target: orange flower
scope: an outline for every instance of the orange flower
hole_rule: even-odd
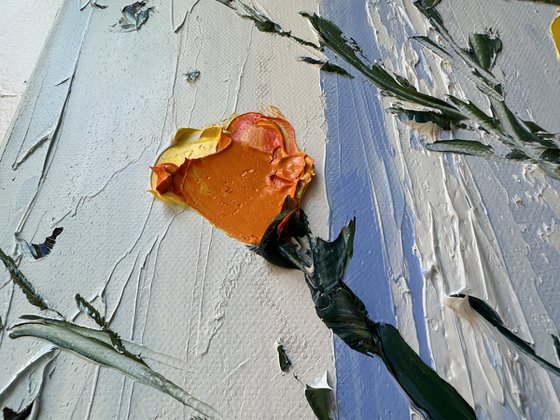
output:
[[[151,192],[160,199],[194,208],[213,224],[231,236],[243,242],[254,245],[260,242],[266,229],[281,211],[286,197],[293,198],[297,206],[314,174],[313,159],[297,148],[293,126],[274,108],[274,116],[268,116],[258,113],[248,113],[233,117],[228,121],[201,129],[182,128],[178,131],[171,147],[164,151],[152,169]]]

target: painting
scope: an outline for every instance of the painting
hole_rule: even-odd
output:
[[[4,419],[407,419],[557,418],[560,411],[560,316],[556,274],[560,267],[560,237],[555,228],[560,211],[560,127],[555,109],[560,108],[560,1],[360,0],[353,1],[149,0],[52,0],[40,4],[9,0],[3,19],[0,86],[0,216],[0,404]]]

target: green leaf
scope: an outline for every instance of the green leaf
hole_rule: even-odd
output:
[[[429,95],[418,92],[409,82],[408,85],[401,83],[397,80],[397,76],[393,76],[378,64],[371,65],[367,63],[362,59],[363,55],[354,41],[346,37],[337,25],[315,14],[300,13],[309,20],[311,24],[319,36],[321,45],[325,46],[334,52],[361,73],[369,80],[386,94],[423,106],[440,110],[444,114],[452,115],[456,118],[464,119],[464,117],[452,106],[444,101]]]
[[[300,60],[307,63],[315,65],[320,66],[320,70],[327,72],[335,73],[346,77],[353,78],[353,76],[349,74],[346,70],[339,66],[335,64],[328,61],[318,60],[311,57],[305,56],[301,56]]]
[[[433,143],[426,144],[425,147],[427,150],[439,152],[448,152],[458,154],[477,156],[490,156],[494,154],[492,147],[475,140],[464,140],[457,139],[453,140],[447,140],[437,141]]]
[[[97,310],[97,309],[78,294],[75,294],[75,301],[80,311],[84,313],[94,320],[94,321],[107,335],[110,338],[111,344],[117,351],[133,358],[140,363],[145,364],[142,358],[127,351],[123,344],[122,340],[118,333],[117,333],[110,328],[105,319]]]
[[[9,272],[12,280],[22,291],[30,304],[42,310],[50,309],[62,316],[59,312],[52,308],[48,302],[34,287],[22,273],[13,259],[4,253],[4,251],[0,248],[0,258]]]
[[[493,326],[516,347],[544,368],[550,372],[560,376],[560,368],[552,364],[536,354],[532,344],[524,340],[519,337],[506,327],[503,321],[497,312],[484,301],[476,297],[464,294],[456,294],[450,296],[457,298],[468,298],[468,302],[472,309],[480,315]]]
[[[328,293],[336,287],[337,287],[342,279],[345,270],[353,255],[353,243],[355,232],[355,218],[349,224],[342,229],[338,237],[332,242],[325,241],[319,238],[312,242],[312,251],[315,270],[313,278],[316,287],[325,293]]]
[[[545,160],[543,161],[551,162],[556,164],[560,164],[560,150],[558,149],[554,149],[550,148],[543,151],[540,156],[540,159]]]
[[[527,161],[531,160],[528,155],[524,152],[518,149],[513,149],[512,151],[505,156],[505,158],[513,160],[523,161]]]
[[[497,37],[492,37],[488,34],[471,34],[469,37],[469,45],[472,53],[479,64],[486,70],[490,70],[494,65],[498,55],[502,49],[502,41]]]
[[[416,0],[413,4],[433,23],[437,23],[443,26],[443,20],[441,16],[437,11],[434,6],[435,6],[441,2],[441,0]],[[438,29],[440,28],[435,28]]]
[[[251,20],[259,31],[267,33],[272,33],[292,39],[302,45],[310,47],[315,49],[320,50],[318,46],[310,42],[296,36],[292,35],[290,31],[286,31],[277,23],[273,21],[263,13],[260,12],[252,6],[241,2],[234,3],[230,1],[226,2],[223,0],[216,0],[236,11],[239,16],[245,19]]]
[[[144,361],[144,358],[162,364],[169,366],[176,366],[184,361],[172,356],[159,352],[140,344],[126,340],[122,340],[123,347],[125,347],[124,355],[133,358],[140,363],[147,365]],[[49,325],[53,325],[69,329],[83,336],[98,340],[114,347],[112,339],[106,331],[86,327],[66,321],[35,315],[21,315],[19,319],[35,321],[40,321],[45,324]]]
[[[501,133],[502,131],[495,118],[489,116],[485,113],[479,108],[470,101],[463,101],[456,97],[449,94],[449,100],[469,119],[475,122],[484,128],[496,132]]]
[[[305,213],[301,210],[295,208],[295,203],[288,195],[283,205],[283,210],[273,221],[264,233],[260,243],[256,246],[249,247],[252,251],[266,259],[269,263],[285,268],[289,268],[303,270],[311,264],[310,246],[306,248],[307,256],[301,252],[305,250],[301,247],[294,251],[290,248],[283,250],[283,246],[292,240],[296,241],[300,238],[308,238],[310,231]]]
[[[552,339],[556,354],[558,360],[560,360],[560,340],[557,335],[551,334]]]
[[[311,385],[306,385],[305,396],[309,404],[318,420],[333,420],[334,417],[331,414],[334,400],[333,393],[333,389],[328,384],[326,374],[319,383]]]
[[[435,371],[428,367],[402,337],[396,328],[389,324],[379,323],[374,326],[375,334],[378,338],[379,346],[379,354],[386,366],[409,397],[416,407],[428,414],[427,418],[434,419],[476,419],[474,411],[455,389],[440,377]]]
[[[402,122],[413,122],[421,124],[429,123],[430,122],[445,130],[450,130],[454,124],[456,126],[460,125],[460,120],[442,114],[434,111],[420,111],[411,109],[407,109],[397,106],[391,107],[388,110],[400,118]]]
[[[278,344],[280,345],[277,345],[277,349],[279,364],[280,368],[282,372],[286,372],[291,368],[292,364],[286,353],[284,348],[282,344]]]
[[[147,366],[124,354],[120,353],[109,344],[94,338],[83,335],[61,323],[57,324],[40,321],[34,321],[16,325],[10,329],[10,338],[16,338],[28,336],[44,339],[62,348],[76,353],[90,360],[119,371],[141,382],[167,394],[184,404],[211,418],[221,418],[220,414],[210,406],[194,397],[178,386]]]

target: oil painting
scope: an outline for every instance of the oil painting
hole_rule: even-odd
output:
[[[504,419],[546,419],[560,416],[560,293],[556,274],[560,268],[560,235],[555,231],[560,209],[560,0],[360,0],[345,2],[326,0],[169,0],[50,0],[43,2],[7,0],[0,29],[0,192],[0,406],[4,419]]]

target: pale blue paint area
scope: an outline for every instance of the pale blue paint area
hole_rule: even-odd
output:
[[[378,99],[376,89],[344,63],[335,61],[354,74],[355,80],[326,73],[321,79],[326,98],[326,116],[329,134],[326,155],[326,173],[327,191],[330,210],[330,237],[335,237],[343,226],[353,217],[357,219],[354,256],[347,270],[345,280],[356,294],[363,300],[373,320],[396,324],[390,290],[389,280],[402,273],[392,273],[387,262],[389,249],[385,246],[383,235],[391,226],[382,222],[392,217],[397,223],[405,260],[408,270],[407,280],[412,296],[414,317],[416,321],[421,357],[430,365],[431,359],[427,343],[422,302],[423,277],[417,258],[412,252],[414,217],[406,206],[402,185],[393,163],[394,151],[387,138],[383,118],[384,111]],[[409,401],[378,357],[372,358],[356,353],[335,336],[335,351],[337,375],[338,419],[403,419],[409,417]],[[373,59],[379,56],[372,31],[367,21],[363,1],[343,2],[323,0],[321,8],[322,16],[337,23],[347,35],[353,37],[364,50],[365,55]],[[376,199],[388,214],[376,215]]]

